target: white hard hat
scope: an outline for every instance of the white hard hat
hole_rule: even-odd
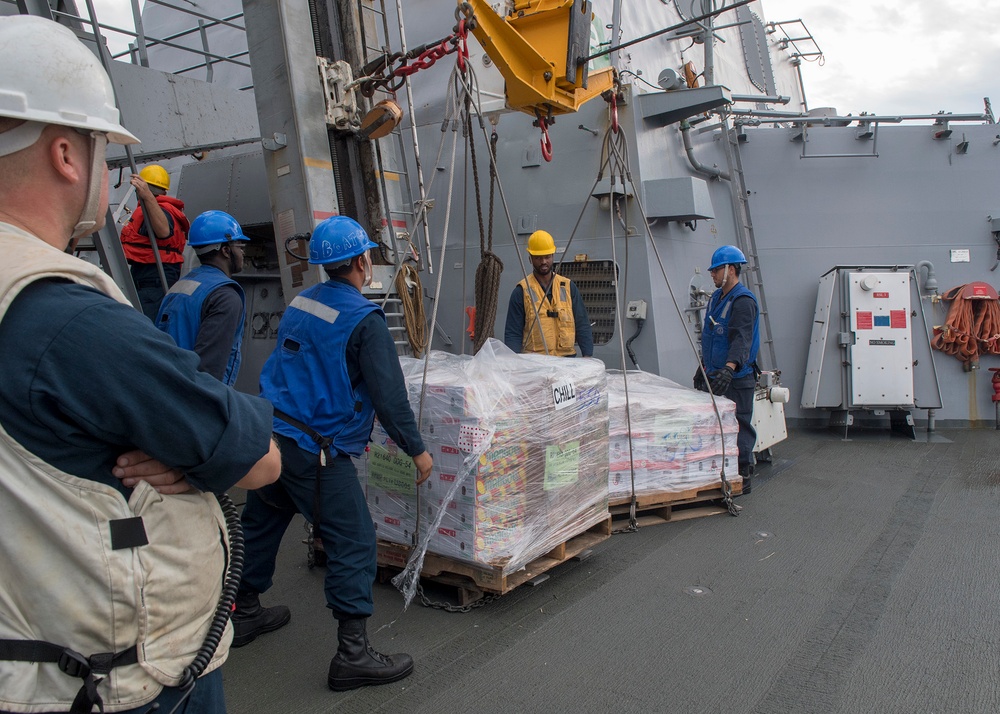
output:
[[[0,64],[0,116],[47,124],[54,124],[106,133],[110,144],[139,144],[139,139],[121,125],[111,82],[96,55],[81,42],[71,30],[53,21],[35,16],[18,15],[0,17],[0,45],[3,49],[3,60]]]

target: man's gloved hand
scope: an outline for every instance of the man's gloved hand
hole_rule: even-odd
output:
[[[711,372],[708,376],[712,392],[718,396],[724,395],[731,383],[733,378],[733,371],[727,365],[722,368]]]
[[[705,392],[709,391],[708,383],[706,383],[703,370],[700,367],[696,372],[693,379],[693,385],[694,389]]]

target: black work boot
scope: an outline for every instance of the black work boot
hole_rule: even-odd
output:
[[[752,479],[754,468],[752,464],[743,464],[738,467],[738,471],[743,480],[742,493],[744,495],[751,493]]]
[[[389,656],[377,652],[368,642],[366,631],[366,618],[340,620],[338,630],[338,649],[330,664],[328,680],[329,687],[335,691],[345,691],[368,685],[378,685],[399,681],[413,672],[413,659],[407,654],[396,654]]]
[[[258,593],[238,594],[235,604],[235,610],[232,615],[232,621],[234,628],[234,638],[231,647],[241,647],[250,643],[259,635],[276,630],[286,625],[290,620],[290,609],[283,605],[266,608],[261,606]]]

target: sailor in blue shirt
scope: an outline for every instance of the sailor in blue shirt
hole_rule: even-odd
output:
[[[371,280],[371,264],[366,251],[376,246],[356,221],[339,216],[324,220],[310,237],[310,264],[322,265],[330,280],[303,291],[291,301],[280,322],[276,347],[261,374],[261,394],[275,405],[274,431],[283,453],[281,482],[249,493],[243,515],[246,546],[246,561],[234,618],[236,647],[287,623],[285,606],[260,608],[258,595],[271,587],[277,554],[283,534],[295,513],[304,514],[324,543],[327,557],[325,588],[327,603],[338,622],[338,650],[329,667],[328,686],[337,691],[396,681],[412,673],[413,660],[408,654],[382,655],[368,644],[365,621],[373,613],[372,587],[376,573],[376,539],[372,519],[351,456],[360,456],[368,444],[375,416],[401,449],[414,460],[419,484],[430,475],[433,462],[423,443],[407,399],[405,384],[394,343],[381,310],[360,292]],[[250,609],[241,613],[241,602],[250,603]]]
[[[754,462],[753,449],[756,442],[756,433],[752,424],[754,396],[757,374],[756,360],[759,349],[759,310],[756,297],[739,279],[742,265],[747,263],[745,255],[736,246],[722,246],[714,252],[709,270],[717,289],[710,298],[702,331],[702,360],[708,379],[707,385],[701,367],[696,373],[694,379],[695,388],[729,398],[736,403],[736,416],[739,427],[737,442],[739,472],[743,478],[743,494],[750,493]]]
[[[223,493],[235,484],[254,489],[277,479],[281,457],[270,436],[272,408],[265,400],[236,392],[197,370],[195,355],[179,348],[129,304],[118,286],[101,269],[72,255],[79,239],[102,228],[108,208],[107,143],[132,144],[139,141],[121,125],[111,81],[93,52],[67,27],[39,16],[0,16],[0,97],[0,166],[0,392],[0,660],[0,711],[110,711],[128,714],[182,709],[190,714],[225,714],[221,665],[228,653],[229,637],[214,607],[231,553],[221,523],[223,513],[208,492]],[[199,676],[189,688],[186,674]]]
[[[248,241],[236,219],[224,212],[212,210],[199,215],[191,225],[188,241],[199,257],[201,264],[172,286],[161,303],[156,320],[157,327],[171,335],[179,347],[195,351],[200,358],[199,368],[228,385],[235,384],[239,369],[245,318],[245,295],[243,289],[231,276],[244,268],[244,243]]]

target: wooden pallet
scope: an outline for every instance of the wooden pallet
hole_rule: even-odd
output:
[[[636,496],[636,519],[640,527],[727,513],[727,507],[717,504],[723,497],[721,486],[708,488],[697,488],[679,492],[648,493]],[[612,499],[609,503],[609,511],[616,529],[626,524],[629,518],[631,497]],[[733,496],[740,495],[742,491],[742,481],[731,482]]]
[[[556,546],[546,554],[531,561],[522,569],[505,573],[503,567],[474,564],[429,552],[425,554],[421,575],[421,580],[428,580],[457,589],[457,598],[460,605],[467,605],[488,595],[503,595],[523,584],[534,581],[556,566],[573,559],[583,559],[588,556],[592,548],[611,536],[611,516],[581,533]],[[379,540],[377,546],[377,560],[381,577],[386,578],[404,568],[412,551],[412,547]]]

